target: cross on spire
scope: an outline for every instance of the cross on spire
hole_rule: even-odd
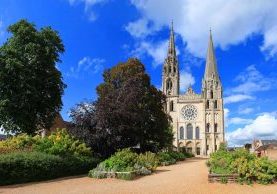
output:
[[[205,72],[204,79],[213,78],[219,78],[218,76],[217,67],[216,58],[215,56],[213,42],[211,29],[210,27],[210,31],[209,40],[207,53],[206,62]]]

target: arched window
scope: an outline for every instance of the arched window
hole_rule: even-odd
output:
[[[193,128],[192,124],[188,124],[187,127],[187,139],[193,139]]]
[[[217,132],[218,128],[218,124],[216,123],[215,122],[214,128],[214,132]]]
[[[209,109],[209,101],[207,99],[206,105],[206,109]]]
[[[199,127],[196,127],[195,133],[196,139],[200,139],[200,134]]]
[[[182,127],[180,127],[180,134],[179,135],[180,139],[184,139],[184,128]]]
[[[176,73],[176,67],[174,65],[173,70],[173,72]]]
[[[171,66],[169,66],[169,73],[171,73]]]
[[[166,69],[167,71],[167,69],[165,65],[164,69],[164,73],[167,73]]]
[[[170,111],[174,111],[174,102],[172,101],[170,101]]]
[[[217,109],[217,100],[215,100],[214,103],[214,109]]]
[[[210,130],[210,124],[208,122],[206,125],[206,132],[209,132]]]
[[[213,91],[211,89],[210,94],[210,98],[213,98]]]
[[[171,90],[172,86],[172,84],[171,79],[168,79],[166,85],[167,90]]]

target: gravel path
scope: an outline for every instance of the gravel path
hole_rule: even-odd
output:
[[[77,177],[72,177],[37,183],[32,183],[0,187],[0,194],[85,194],[100,193],[98,194],[115,193],[125,194],[140,193],[176,194],[180,193],[185,194],[230,194],[277,194],[277,184],[273,185],[261,185],[255,184],[251,186],[246,185],[232,184],[208,183],[207,178],[207,168],[205,165],[205,159],[189,159],[175,165],[160,167],[158,169],[155,173],[149,176],[142,177],[132,181],[127,181],[115,179],[92,179],[85,176]]]

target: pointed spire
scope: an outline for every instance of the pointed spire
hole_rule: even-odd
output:
[[[210,33],[208,47],[207,53],[206,62],[205,72],[204,79],[212,78],[214,75],[214,78],[218,78],[217,66],[216,59],[214,51],[213,41],[212,36],[211,30],[210,28]]]
[[[170,37],[168,49],[168,56],[171,56],[176,57],[175,42],[174,35],[173,24],[173,20],[171,23]]]

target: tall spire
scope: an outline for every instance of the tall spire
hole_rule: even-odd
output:
[[[209,78],[218,78],[217,66],[216,59],[214,51],[213,41],[212,36],[211,30],[210,28],[210,33],[208,47],[206,61],[205,73],[204,78],[206,81]]]
[[[176,57],[175,42],[174,35],[173,24],[173,20],[171,23],[170,37],[168,49],[168,56],[171,56]]]

